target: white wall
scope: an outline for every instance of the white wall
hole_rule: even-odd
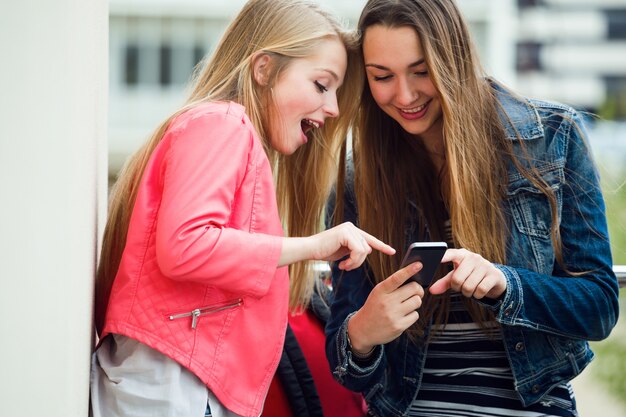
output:
[[[0,174],[1,205],[0,210],[0,417],[85,417],[88,413],[89,364],[93,338],[92,327],[93,283],[98,242],[101,234],[106,202],[107,74],[108,51],[107,44],[108,0],[21,0],[3,2],[0,18]]]

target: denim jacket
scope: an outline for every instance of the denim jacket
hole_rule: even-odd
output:
[[[507,265],[494,264],[507,278],[507,291],[498,301],[481,303],[493,311],[502,331],[505,350],[514,376],[514,386],[524,407],[537,402],[555,386],[576,377],[594,357],[587,341],[604,339],[609,335],[618,318],[618,283],[613,272],[604,205],[597,173],[584,137],[583,121],[574,109],[560,104],[514,97],[495,85],[506,135],[521,163],[527,167],[533,166],[556,194],[563,256],[568,270],[585,272],[574,277],[557,264],[550,237],[551,211],[548,199],[509,162],[507,195],[504,204],[510,232],[506,250]],[[334,300],[331,306],[331,317],[326,326],[326,353],[335,378],[347,387],[364,394],[372,414],[378,416],[404,416],[420,389],[427,344],[416,345],[404,334],[394,341],[377,347],[366,363],[353,358],[347,342],[347,323],[351,316],[362,306],[372,288],[363,265],[360,269],[342,273],[333,265]],[[344,220],[358,224],[352,185],[346,186]],[[525,147],[524,153],[519,147],[522,140]]]

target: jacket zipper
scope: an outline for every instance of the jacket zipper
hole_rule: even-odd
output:
[[[186,313],[177,314],[173,315],[169,315],[169,320],[173,320],[188,317],[192,317],[191,328],[195,329],[197,325],[198,319],[201,316],[212,314],[218,312],[229,309],[237,307],[243,304],[243,299],[238,299],[236,300],[227,302],[211,306],[210,307],[198,308]]]

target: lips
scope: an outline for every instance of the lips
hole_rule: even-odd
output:
[[[397,108],[400,115],[404,118],[408,120],[416,120],[422,118],[426,114],[429,105],[431,101],[425,103],[415,107],[409,108]]]

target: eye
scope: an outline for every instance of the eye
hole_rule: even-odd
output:
[[[328,88],[318,81],[315,81],[314,83],[317,88],[321,94],[328,91]]]
[[[413,74],[419,77],[424,77],[428,76],[428,71],[418,71]]]
[[[391,75],[388,75],[384,76],[373,76],[373,80],[376,81],[385,81],[390,79],[391,77]]]

